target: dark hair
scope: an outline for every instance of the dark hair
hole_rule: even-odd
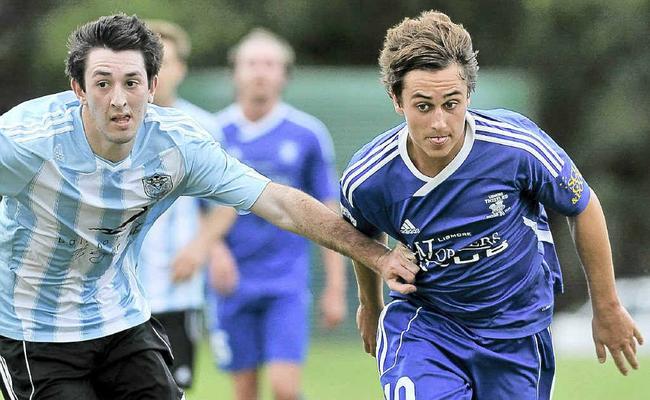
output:
[[[477,54],[473,49],[471,37],[462,25],[453,23],[447,15],[436,11],[425,11],[416,19],[407,18],[387,31],[382,51],[379,58],[382,80],[389,94],[393,94],[400,100],[403,84],[403,78],[410,70],[441,70],[455,63],[459,66],[462,72],[462,78],[467,82],[468,94],[475,89],[478,69]]]
[[[157,34],[153,33],[136,15],[130,16],[122,13],[114,15],[100,17],[97,21],[88,22],[71,33],[68,39],[68,53],[66,61],[66,75],[80,84],[81,88],[85,90],[84,76],[88,54],[92,48],[107,48],[115,51],[128,50],[139,50],[143,54],[149,87],[151,85],[153,77],[158,74],[161,65],[163,53],[163,46]]]

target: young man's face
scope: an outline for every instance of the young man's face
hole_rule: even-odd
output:
[[[272,101],[279,98],[287,80],[286,71],[286,61],[282,50],[275,42],[259,39],[245,43],[239,50],[235,59],[234,72],[234,79],[238,98],[258,102]]]
[[[142,123],[148,102],[152,100],[158,78],[153,78],[151,87],[148,86],[147,75],[143,56],[141,52],[136,50],[115,51],[103,48],[94,48],[89,51],[86,61],[86,68],[84,73],[85,91],[76,81],[72,80],[72,87],[83,105],[82,114],[85,132],[91,146],[98,155],[113,161],[124,159],[131,150],[136,133]]]
[[[435,71],[425,70],[410,70],[404,77],[400,102],[394,95],[393,100],[396,111],[405,116],[409,132],[408,151],[416,166],[424,173],[431,176],[436,174],[453,159],[463,145],[465,126],[465,116],[469,103],[467,83],[461,76],[459,67],[455,64],[444,69]]]

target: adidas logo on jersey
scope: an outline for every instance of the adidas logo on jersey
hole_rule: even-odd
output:
[[[414,226],[410,220],[406,219],[403,223],[400,229],[400,233],[405,234],[416,234],[420,233],[420,230]]]

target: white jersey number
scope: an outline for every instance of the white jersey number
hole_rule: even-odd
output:
[[[413,381],[408,377],[404,376],[404,377],[399,378],[394,388],[393,395],[391,398],[390,382],[384,386],[384,395],[386,400],[415,400],[415,387]],[[404,396],[399,396],[403,388]]]

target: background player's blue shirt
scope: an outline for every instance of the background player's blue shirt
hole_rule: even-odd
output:
[[[185,281],[179,282],[172,282],[172,262],[180,250],[196,237],[198,231],[201,211],[200,200],[196,198],[183,196],[176,200],[172,206],[159,217],[150,229],[143,242],[139,256],[138,267],[139,278],[145,290],[146,295],[153,313],[158,313],[194,309],[200,309],[204,302],[204,295],[205,275],[204,271],[198,271]],[[173,107],[184,112],[197,122],[207,131],[213,135],[216,130],[216,123],[214,115],[183,99],[177,99]]]
[[[0,335],[19,340],[50,342],[66,342],[92,339],[109,335],[144,322],[150,317],[150,311],[136,276],[136,258],[145,234],[153,222],[181,195],[205,197],[245,212],[251,207],[269,180],[226,154],[214,140],[193,120],[176,110],[149,106],[128,158],[116,163],[102,159],[92,152],[83,130],[80,105],[70,91],[25,102],[0,117],[0,195],[4,196],[0,206]]]
[[[542,205],[568,216],[577,215],[587,206],[590,191],[579,172],[564,151],[532,122],[521,115],[506,110],[468,111],[464,144],[455,158],[435,178],[427,177],[418,171],[406,153],[407,127],[403,124],[379,136],[355,155],[341,180],[341,199],[343,215],[361,231],[372,236],[383,232],[405,244],[416,253],[422,271],[417,274],[417,292],[406,297],[416,303],[449,315],[482,336],[496,338],[523,337],[540,331],[550,324],[553,310],[553,283],[559,271]],[[545,256],[545,247],[553,253]]]
[[[217,120],[221,128],[220,142],[229,153],[274,181],[300,189],[321,201],[337,201],[337,188],[331,139],[325,126],[317,119],[281,102],[263,119],[254,123],[247,121],[238,105],[233,104],[218,114]],[[240,279],[236,294],[243,296],[305,290],[308,284],[309,258],[309,242],[305,238],[278,228],[253,214],[238,218],[227,236],[227,242],[239,267]]]

